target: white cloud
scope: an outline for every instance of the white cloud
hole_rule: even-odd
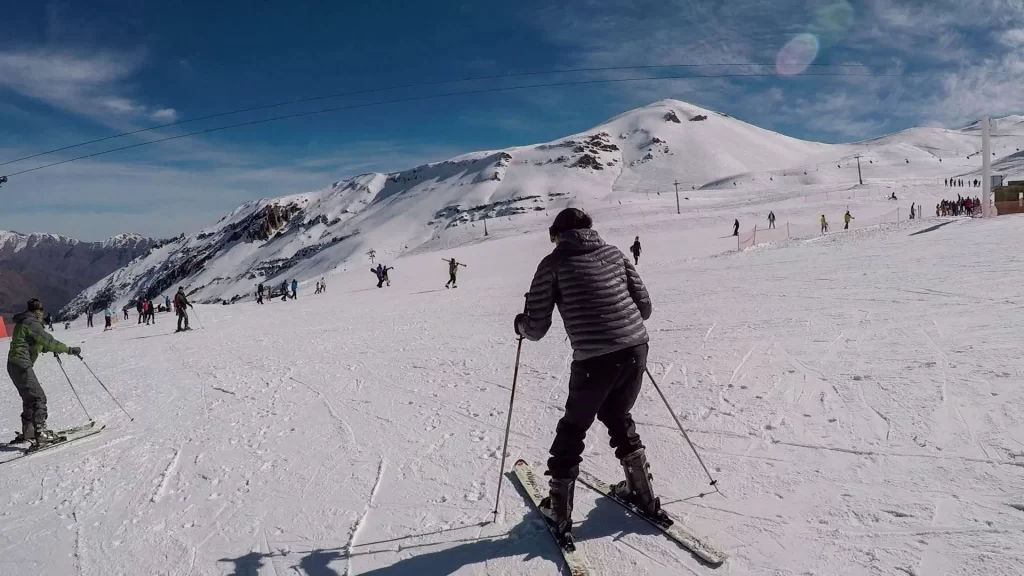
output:
[[[141,52],[131,53],[98,52],[88,53],[43,49],[15,50],[0,51],[0,91],[9,91],[71,113],[88,117],[104,124],[123,127],[125,122],[147,118],[166,120],[176,118],[177,114],[173,109],[165,107],[151,107],[131,97],[128,82],[143,64],[144,56]]]
[[[817,63],[857,63],[861,66],[844,70],[854,74],[874,73],[872,77],[735,80],[730,79],[623,85],[598,88],[623,107],[633,107],[668,96],[727,111],[764,126],[801,125],[811,137],[860,139],[912,124],[958,124],[985,114],[998,114],[1024,110],[1019,91],[1024,82],[1021,48],[1024,44],[1024,1],[1011,0],[865,0],[858,2],[839,0],[730,0],[715,2],[624,0],[572,0],[537,14],[535,25],[564,50],[575,67],[625,66],[686,63],[771,63],[784,43],[799,32],[818,33],[823,51]],[[830,19],[826,16],[844,13],[853,17]],[[705,69],[720,72],[738,69],[710,67]]]

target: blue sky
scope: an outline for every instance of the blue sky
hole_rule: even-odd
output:
[[[671,96],[797,137],[834,142],[864,139],[916,125],[959,126],[981,116],[1024,112],[1024,4],[1018,0],[570,0],[557,5],[533,0],[505,2],[186,0],[170,3],[96,0],[89,2],[5,2],[0,55],[0,161],[119,132],[236,109],[327,94],[456,78],[575,68],[698,63],[770,64],[795,49],[793,64],[854,65],[855,78],[812,77],[801,73],[750,79],[682,80],[543,89],[457,97],[367,108],[255,126],[140,148],[14,177],[1,190],[0,228],[63,233],[96,240],[126,230],[160,237],[198,230],[245,200],[322,188],[341,178],[365,172],[397,170],[471,151],[540,142],[587,129],[620,112]],[[407,89],[350,97],[201,122],[107,142],[0,168],[0,174],[119,145],[272,115],[449,91],[542,82],[665,73],[652,71],[557,75]]]

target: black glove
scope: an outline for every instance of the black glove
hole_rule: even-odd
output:
[[[80,358],[82,351],[80,347],[70,347],[68,351],[69,354],[75,356],[79,356]]]
[[[520,313],[515,317],[514,324],[514,329],[517,335],[521,336],[525,336],[524,331],[525,325],[528,318],[526,314]]]

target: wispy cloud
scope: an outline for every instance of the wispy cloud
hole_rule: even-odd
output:
[[[600,90],[627,108],[669,96],[724,110],[764,125],[797,127],[803,136],[827,139],[860,139],[909,124],[956,124],[986,114],[999,114],[1024,109],[1019,91],[1024,82],[1021,48],[1024,44],[1024,3],[1017,0],[819,0],[663,0],[572,0],[538,14],[534,23],[579,66],[617,66],[692,63],[709,64],[707,70],[728,71],[712,65],[724,63],[772,64],[784,44],[798,33],[813,34],[821,47],[814,64],[861,64],[844,72],[874,77],[732,79],[620,85]]]
[[[146,59],[142,51],[128,53],[108,52],[81,52],[48,49],[0,50],[0,90],[6,90],[70,113],[87,117],[104,124],[122,127],[128,122],[144,119],[162,121],[172,121],[177,118],[177,113],[172,107],[148,105],[132,97],[129,81]]]

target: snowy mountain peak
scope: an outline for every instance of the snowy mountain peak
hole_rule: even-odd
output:
[[[485,220],[491,237],[507,236],[528,228],[546,227],[553,212],[569,205],[585,206],[674,190],[676,183],[685,190],[755,186],[776,190],[783,181],[792,187],[826,184],[837,178],[851,183],[845,173],[829,172],[824,167],[840,170],[859,154],[872,169],[884,165],[906,170],[912,161],[940,174],[953,169],[951,164],[941,165],[941,157],[966,158],[977,149],[976,137],[964,131],[920,129],[853,145],[834,145],[798,140],[680,100],[664,99],[617,116],[589,130],[541,144],[470,153],[396,172],[365,174],[332,183],[321,190],[247,202],[198,233],[161,243],[145,256],[85,291],[66,311],[72,316],[91,305],[126,302],[141,297],[155,297],[174,286],[185,285],[198,302],[233,302],[250,296],[258,283],[280,284],[286,280],[316,278],[351,265],[362,266],[369,249],[389,261],[406,254],[445,249],[481,240]]]

